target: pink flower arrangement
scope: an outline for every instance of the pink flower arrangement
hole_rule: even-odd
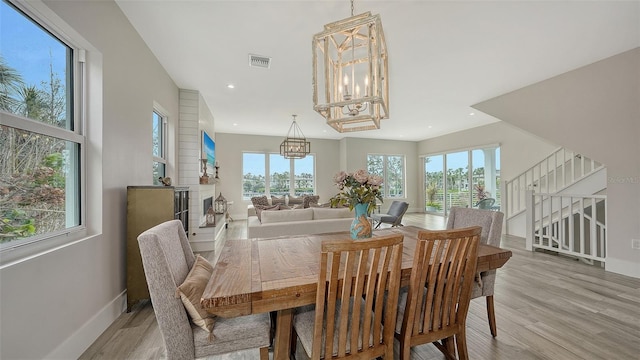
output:
[[[332,207],[334,206],[347,204],[351,210],[359,203],[368,204],[368,210],[372,210],[376,204],[376,200],[382,201],[382,195],[380,191],[380,187],[383,183],[382,177],[376,175],[370,174],[364,169],[360,169],[353,173],[347,173],[343,171],[338,172],[334,177],[334,181],[340,192],[330,199]]]

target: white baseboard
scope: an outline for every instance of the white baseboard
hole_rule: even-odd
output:
[[[636,278],[640,278],[640,260],[635,262],[633,261],[622,260],[608,257],[606,258],[605,269],[606,271],[613,272],[619,274]]]
[[[121,293],[76,331],[66,340],[44,358],[48,359],[78,359],[86,350],[126,309],[126,290]]]

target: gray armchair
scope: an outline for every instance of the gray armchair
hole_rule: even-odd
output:
[[[137,236],[144,269],[154,310],[165,344],[167,359],[191,359],[250,349],[260,349],[260,358],[264,360],[268,359],[268,352],[270,328],[269,314],[254,315],[229,318],[216,317],[212,336],[206,331],[190,322],[182,300],[176,296],[176,288],[183,283],[195,261],[195,257],[179,220],[172,220],[158,225]]]
[[[372,214],[371,217],[377,223],[375,227],[376,229],[383,223],[389,224],[393,227],[402,226],[401,222],[403,216],[407,210],[409,204],[405,202],[399,201],[393,201],[389,209],[386,214]]]
[[[503,220],[504,214],[499,211],[454,207],[450,209],[448,218],[447,229],[457,229],[475,226],[481,226],[482,230],[480,243],[499,247],[501,239]],[[476,277],[472,292],[472,298],[476,298],[482,296],[486,296],[487,311],[488,319],[491,333],[493,337],[497,336],[493,297],[496,272],[495,270],[490,270],[481,273]]]

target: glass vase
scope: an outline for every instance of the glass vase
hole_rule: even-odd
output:
[[[368,218],[368,204],[362,203],[357,203],[354,207],[355,213],[355,217],[351,225],[350,229],[351,239],[359,239],[370,238],[372,235],[372,230],[371,223]]]

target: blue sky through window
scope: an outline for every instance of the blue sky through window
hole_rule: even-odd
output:
[[[0,4],[0,53],[7,65],[20,73],[25,84],[40,87],[42,81],[49,81],[49,66],[53,64],[53,70],[61,80],[66,77],[66,47],[57,39],[47,32],[43,32],[41,28],[3,0]]]

